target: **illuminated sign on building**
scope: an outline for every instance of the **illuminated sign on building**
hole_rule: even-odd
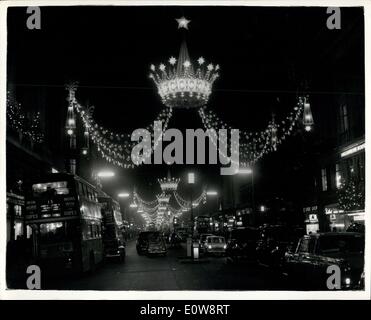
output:
[[[326,214],[331,214],[344,213],[344,210],[339,209],[335,208],[326,208],[325,211]]]
[[[364,149],[365,149],[365,144],[364,142],[360,144],[342,152],[341,155],[342,158],[355,153]]]

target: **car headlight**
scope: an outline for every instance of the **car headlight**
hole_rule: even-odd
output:
[[[344,281],[346,285],[350,285],[351,283],[351,279],[347,277],[347,279],[346,277]]]
[[[211,249],[213,247],[210,245],[208,245],[208,249]]]
[[[227,247],[226,243],[223,247],[225,250]]]

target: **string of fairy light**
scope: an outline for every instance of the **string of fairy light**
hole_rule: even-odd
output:
[[[231,130],[233,128],[218,117],[214,112],[203,107],[200,108],[198,113],[206,130],[213,130],[219,134],[219,138],[209,135],[210,140],[217,149],[221,156],[231,161],[235,161],[227,156],[227,148],[229,143],[233,151],[239,152],[239,163],[248,165],[257,161],[270,152],[276,151],[278,146],[289,136],[293,133],[295,127],[299,122],[300,116],[303,112],[303,125],[306,130],[310,131],[313,125],[313,120],[308,101],[308,97],[299,97],[297,105],[293,109],[283,120],[277,123],[274,117],[268,123],[266,129],[256,132],[250,132],[246,130],[240,130],[240,142],[233,141],[228,143],[227,133],[221,129]],[[164,133],[167,129],[168,125],[173,113],[173,108],[164,108],[158,115],[155,122],[144,129],[151,133],[151,141],[147,141],[144,134],[144,142],[152,142],[150,148],[145,149],[140,159],[131,155],[131,151],[136,142],[129,140],[132,135],[125,133],[116,133],[97,124],[92,115],[93,111],[93,107],[85,107],[78,103],[75,96],[76,86],[68,87],[70,92],[69,97],[69,104],[67,114],[67,131],[70,135],[76,128],[76,121],[74,110],[79,114],[85,129],[84,133],[85,141],[83,150],[89,149],[89,138],[95,145],[102,158],[109,162],[121,167],[128,168],[132,168],[141,164],[153,154],[162,139]],[[160,131],[161,132],[155,140],[153,132]],[[135,133],[141,135],[140,130]]]
[[[187,200],[176,191],[180,179],[168,177],[163,179],[158,179],[162,192],[156,195],[154,200],[145,200],[134,188],[132,202],[130,205],[131,208],[136,210],[137,213],[141,215],[147,224],[152,223],[162,224],[170,222],[171,218],[178,217],[187,211],[191,210],[191,206],[195,208],[202,204],[205,204],[207,200],[207,194],[204,188],[199,195],[192,201]],[[177,208],[170,204],[170,200],[172,196],[179,208]]]
[[[304,112],[303,125],[306,130],[310,131],[313,124],[311,113],[308,113],[309,104],[305,104],[308,98],[299,97],[297,104],[285,119],[282,120],[281,123],[276,123],[274,116],[267,126],[266,129],[259,132],[249,132],[245,130],[240,130],[240,136],[241,140],[238,146],[232,143],[231,147],[235,149],[239,147],[240,163],[253,163],[257,161],[266,154],[277,150],[278,145],[282,144],[285,139],[292,134],[294,127],[298,125],[301,114]],[[220,120],[214,112],[203,107],[199,109],[199,114],[203,123],[205,130],[213,130],[215,133],[222,129],[232,130],[233,128],[222,120]],[[220,139],[217,141],[213,135],[209,135],[210,140],[216,148],[219,140],[219,153],[221,153],[224,158],[228,156],[221,150],[227,150],[227,139]]]
[[[44,135],[41,131],[40,124],[40,112],[34,113],[31,117],[27,117],[27,115],[22,106],[12,95],[9,90],[7,93],[7,124],[10,128],[19,133],[33,142],[39,144],[44,141]]]

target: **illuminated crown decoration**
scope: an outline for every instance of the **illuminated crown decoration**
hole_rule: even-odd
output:
[[[169,203],[171,195],[169,194],[167,194],[163,192],[162,194],[156,196],[158,201],[160,205],[164,204]]]
[[[219,76],[219,65],[214,66],[212,63],[206,63],[205,59],[201,57],[196,61],[191,61],[188,51],[187,46],[184,40],[180,49],[178,60],[175,57],[171,57],[166,65],[162,63],[158,66],[150,65],[151,72],[149,76],[155,83],[163,103],[170,108],[194,108],[203,106],[207,103],[212,90],[212,86],[214,82]],[[177,19],[180,28],[188,28],[184,24],[184,18]]]
[[[181,179],[171,178],[168,177],[168,178],[159,179],[158,181],[161,187],[161,190],[164,192],[172,192],[177,190],[178,184],[180,180]]]

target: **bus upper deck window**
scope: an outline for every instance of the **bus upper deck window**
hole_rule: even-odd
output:
[[[69,190],[67,186],[67,181],[58,181],[56,182],[40,183],[32,185],[32,189],[34,194],[43,194],[47,192],[49,192],[55,194],[69,194]]]

